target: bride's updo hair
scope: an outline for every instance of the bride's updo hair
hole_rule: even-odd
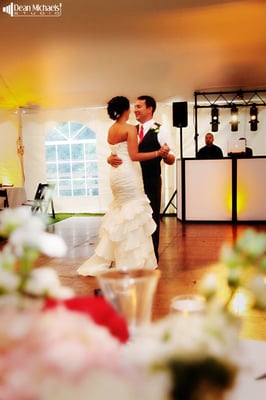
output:
[[[118,96],[114,97],[108,102],[107,107],[107,111],[109,116],[112,120],[116,120],[122,115],[124,111],[126,111],[130,108],[130,104],[128,99],[126,97],[122,96]]]

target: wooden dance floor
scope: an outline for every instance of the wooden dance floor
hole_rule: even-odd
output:
[[[160,246],[160,257],[159,268],[162,272],[155,298],[153,310],[153,321],[168,314],[170,299],[177,294],[192,293],[197,293],[201,279],[208,271],[216,271],[220,274],[224,273],[223,268],[218,262],[221,245],[225,242],[233,243],[242,231],[251,226],[257,230],[266,232],[266,224],[246,225],[242,224],[236,225],[225,223],[182,223],[173,216],[165,216],[161,223]],[[98,286],[96,278],[79,276],[76,272],[77,268],[88,258],[92,255],[96,244],[101,217],[73,217],[50,226],[49,230],[58,234],[63,237],[68,247],[67,255],[60,259],[49,259],[43,256],[39,260],[38,265],[48,265],[53,267],[57,270],[62,284],[72,287],[77,295],[93,295],[94,291]],[[243,324],[240,336],[247,339],[266,340],[266,312],[250,311],[243,312]]]

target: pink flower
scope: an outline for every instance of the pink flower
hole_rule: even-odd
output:
[[[120,377],[123,372],[123,367],[121,361],[121,346],[117,340],[109,334],[107,329],[96,324],[87,316],[79,312],[71,312],[64,307],[58,306],[45,312],[41,312],[32,308],[21,310],[14,308],[7,307],[1,310],[0,341],[0,388],[1,398],[7,400],[34,400],[43,398],[41,392],[47,390],[47,382],[51,381],[55,385],[70,385],[74,387],[88,378],[91,373],[97,371],[101,374]]]

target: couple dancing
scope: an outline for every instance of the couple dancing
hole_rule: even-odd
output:
[[[102,271],[109,269],[111,265],[133,269],[156,269],[158,260],[159,229],[161,186],[161,172],[160,163],[162,159],[168,164],[173,164],[176,158],[170,151],[168,144],[162,140],[166,138],[161,130],[161,137],[159,142],[160,125],[153,120],[153,116],[156,106],[155,100],[149,96],[140,96],[137,100],[135,106],[135,116],[143,125],[135,126],[127,123],[130,113],[130,104],[128,98],[121,96],[116,96],[108,102],[107,111],[110,118],[115,121],[109,129],[107,138],[111,151],[108,161],[111,165],[110,172],[110,183],[113,195],[113,200],[107,212],[104,216],[99,232],[99,241],[93,256],[78,268],[79,275],[93,276]],[[138,130],[141,131],[141,126],[143,126],[145,135],[143,139],[138,139]]]

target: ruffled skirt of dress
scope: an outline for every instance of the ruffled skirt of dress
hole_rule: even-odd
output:
[[[154,253],[152,238],[152,234],[156,228],[156,224],[152,218],[152,211],[147,196],[144,194],[136,198],[121,205],[114,200],[104,217],[99,232],[99,242],[95,250],[95,254],[78,268],[79,275],[94,276],[103,271],[109,269],[112,263],[119,268],[125,267],[131,269],[153,269],[157,268],[157,262]]]

